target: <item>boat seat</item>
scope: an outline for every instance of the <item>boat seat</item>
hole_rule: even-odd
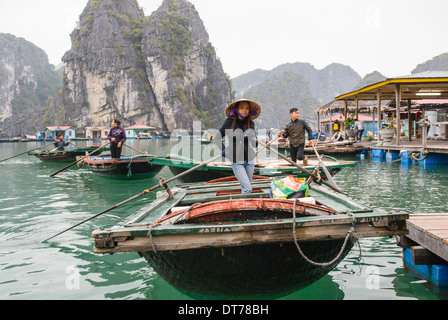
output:
[[[235,194],[241,194],[241,189],[234,189],[230,190],[226,190],[216,191],[216,196],[228,195]],[[252,191],[252,193],[262,193],[263,191],[262,189],[258,188],[254,188]]]
[[[303,198],[298,198],[297,200],[300,202],[312,204],[316,204],[316,202],[315,198],[311,197],[305,197]]]

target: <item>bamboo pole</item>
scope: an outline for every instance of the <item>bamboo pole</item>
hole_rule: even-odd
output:
[[[152,187],[143,191],[138,194],[103,211],[81,222],[74,225],[69,228],[64,230],[53,236],[40,242],[42,243],[46,242],[70,230],[104,214],[117,208],[136,199],[141,197],[146,194],[166,185],[171,182],[202,167],[222,157],[221,153],[220,155],[203,162],[200,164],[188,170],[165,181],[159,181],[159,184],[155,185]]]
[[[301,169],[304,172],[312,177],[316,180],[319,180],[319,177],[312,172],[303,167],[296,163],[291,160],[282,154],[275,150],[271,150],[275,153],[280,157],[288,162],[294,166]],[[342,194],[346,195],[348,195],[338,188],[322,180],[321,182],[332,189]],[[263,147],[265,144],[256,138],[255,138]]]
[[[110,142],[103,146],[102,146],[83,157],[67,166],[52,174],[50,177],[54,177],[55,176],[61,172],[84,160],[84,159],[88,157],[92,154],[93,154],[99,150],[107,146],[112,142]]]
[[[130,146],[126,144],[122,144],[125,146],[137,152],[138,152],[143,155],[149,155],[148,152],[144,151],[146,152],[143,152]]]
[[[214,157],[206,161],[205,161],[198,165],[167,180],[160,179],[158,184],[148,189],[143,191],[136,195],[128,199],[105,210],[79,223],[74,225],[69,228],[64,230],[53,236],[40,242],[42,243],[46,242],[72,229],[102,215],[136,199],[161,187],[165,187],[169,183],[200,168],[222,157],[222,154],[219,155]],[[273,143],[276,139],[275,139],[269,143]],[[266,144],[262,144],[263,146],[267,146]]]

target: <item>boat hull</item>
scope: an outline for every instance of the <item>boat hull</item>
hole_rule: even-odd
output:
[[[158,198],[116,225],[95,230],[92,235],[95,240],[94,252],[100,254],[128,253],[133,252],[139,253],[163,279],[178,290],[194,298],[270,299],[282,297],[297,291],[320,279],[338,265],[346,256],[359,238],[407,235],[406,220],[410,215],[403,212],[389,212],[357,201],[323,186],[312,184],[309,189],[309,197],[295,200],[269,198],[272,179],[258,179],[253,181],[254,193],[250,195],[239,194],[238,184],[233,181],[216,181],[173,188],[170,193],[163,193]]]
[[[366,148],[362,146],[353,146],[345,147],[339,146],[341,147],[331,147],[323,148],[318,150],[319,154],[337,157],[346,156],[354,156],[359,154],[365,150],[366,150]],[[314,149],[306,148],[305,149],[304,153],[308,155],[313,155],[315,154]]]
[[[152,178],[162,170],[164,166],[150,164],[145,157],[141,157],[141,159],[136,159],[122,158],[115,162],[109,157],[96,157],[85,162],[92,173],[103,178],[118,180],[135,180],[148,179]]]
[[[337,266],[339,262],[343,260],[354,244],[349,241],[339,259],[334,263],[324,267],[312,265],[302,257],[294,243],[272,243],[247,246],[160,252],[145,252],[141,253],[146,260],[159,275],[172,286],[189,296],[197,298],[234,298],[243,299],[254,298],[273,299],[282,297],[297,291],[317,281]],[[340,253],[344,240],[302,242],[299,244],[304,254],[313,261],[324,263],[331,261]]]
[[[55,151],[31,152],[27,154],[36,156],[39,160],[47,162],[70,163],[76,161],[76,157],[81,156],[85,156],[86,152],[90,153],[94,151],[101,146],[97,146],[93,147],[83,148],[73,150]],[[110,150],[109,148],[104,148],[91,154],[93,155],[97,155],[105,151]]]
[[[178,180],[184,183],[194,183],[217,179],[234,176],[233,170],[230,164],[224,165],[209,164],[197,169],[193,172],[188,173],[179,177]],[[302,172],[300,168],[294,167],[290,165],[286,166],[275,167],[275,166],[270,167],[262,165],[256,165],[254,169],[254,175],[271,177],[289,175],[294,175],[298,177],[304,177],[308,179],[309,175]],[[190,159],[167,157],[165,158],[156,158],[148,159],[149,162],[153,164],[162,164],[168,166],[173,175],[177,176],[198,165],[198,162],[194,162]],[[331,175],[334,175],[339,172],[342,168],[350,166],[356,166],[357,162],[346,162],[339,164],[335,158],[334,163],[326,166]],[[306,168],[312,172],[316,167],[311,166]],[[326,178],[325,172],[321,169],[321,173],[322,178]]]
[[[203,170],[199,169],[195,171],[182,176],[178,178],[181,182],[186,183],[194,183],[234,176],[235,174],[231,168],[229,169],[214,168],[210,169],[207,168]],[[282,170],[283,171],[268,170],[261,168],[254,168],[254,175],[266,176],[268,177],[275,176],[294,175],[297,177],[309,177],[309,175],[302,173],[300,169]],[[169,168],[173,175],[179,175],[183,173],[189,169],[179,167],[171,166]],[[332,176],[333,176],[341,170],[340,168],[330,168],[329,171]],[[322,178],[326,179],[325,173],[321,173]]]

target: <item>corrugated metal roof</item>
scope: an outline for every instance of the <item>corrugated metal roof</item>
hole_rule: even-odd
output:
[[[157,129],[154,127],[143,125],[135,125],[133,126],[124,128],[126,129],[124,130],[140,129]]]
[[[73,127],[67,126],[49,126],[45,128],[49,130],[49,131],[53,131],[60,130],[65,131],[72,128]]]
[[[380,94],[383,99],[395,99],[395,89],[398,84],[400,86],[403,94],[402,99],[418,99],[416,94],[420,89],[431,90],[437,90],[444,94],[439,98],[448,98],[448,71],[429,71],[420,73],[390,78],[377,83],[372,84],[363,88],[342,95],[335,98],[335,100],[356,99],[375,100],[377,95]]]
[[[398,79],[415,79],[434,78],[448,78],[448,71],[426,71],[428,72],[423,72],[409,75],[401,76],[399,76],[387,79],[387,80]]]

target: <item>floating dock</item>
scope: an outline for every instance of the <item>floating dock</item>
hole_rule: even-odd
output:
[[[398,238],[398,244],[404,248],[404,261],[406,265],[421,276],[435,285],[443,287],[448,286],[448,213],[436,213],[432,214],[411,214],[406,223],[409,234]]]

